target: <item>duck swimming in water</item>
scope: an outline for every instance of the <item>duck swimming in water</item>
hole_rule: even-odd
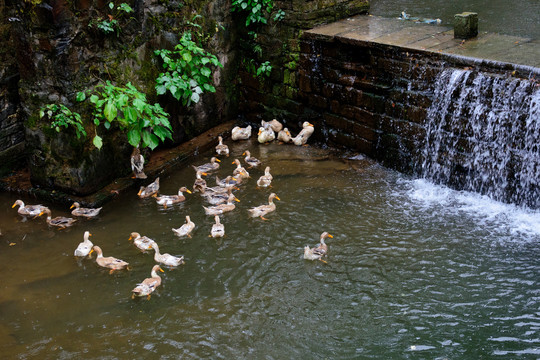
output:
[[[159,271],[164,272],[159,265],[154,265],[151,271],[151,277],[145,279],[135,287],[132,291],[132,300],[136,297],[141,297],[146,296],[149,301],[151,295],[161,284],[161,278],[157,272]]]
[[[222,136],[218,136],[218,145],[216,145],[215,149],[217,154],[220,155],[229,156],[229,149],[227,145],[223,144],[223,141]]]
[[[25,217],[29,217],[33,218],[41,215],[48,208],[42,205],[25,205],[23,201],[21,200],[16,200],[12,207],[19,206],[18,211],[17,209],[18,214],[19,214]]]
[[[115,271],[125,269],[129,266],[129,263],[114,257],[104,257],[102,250],[98,245],[93,246],[93,251],[95,251],[97,255],[96,262],[99,266],[104,267],[110,269],[109,274],[111,274]]]
[[[180,188],[177,195],[166,195],[156,196],[155,198],[157,203],[164,206],[164,208],[168,208],[166,207],[169,206],[185,201],[186,198],[183,194],[184,192],[191,193],[190,189],[189,191],[185,186]]]
[[[261,163],[261,161],[259,159],[252,157],[249,150],[247,150],[241,155],[245,155],[245,162],[251,167],[256,167],[260,165]]]
[[[210,236],[214,238],[223,237],[225,236],[225,230],[224,225],[220,223],[220,217],[217,215],[215,215],[215,225],[214,223],[211,230],[211,234]]]
[[[54,218],[52,218],[50,209],[46,208],[40,215],[41,217],[41,214],[47,214],[47,216],[46,220],[47,224],[51,226],[55,226],[61,229],[72,226],[77,220],[72,218],[59,216]]]
[[[157,195],[158,192],[160,187],[159,181],[160,181],[159,177],[157,177],[154,181],[147,186],[141,186],[139,191],[137,195],[141,198],[145,198]]]
[[[270,173],[270,168],[268,165],[265,169],[265,173],[257,180],[257,186],[260,187],[267,187],[271,186],[271,183],[273,179],[273,177]]]
[[[78,202],[74,202],[71,206],[70,209],[74,208],[71,212],[72,215],[77,216],[83,217],[90,218],[96,217],[100,212],[102,208],[103,207],[95,208],[82,208]]]
[[[193,166],[193,168],[197,171],[206,172],[206,173],[214,171],[219,169],[220,166],[219,162],[221,161],[215,157],[210,158],[210,163],[208,163],[198,166]]]
[[[274,193],[270,193],[268,200],[268,204],[262,205],[252,208],[248,210],[250,214],[251,217],[259,217],[264,220],[268,220],[263,216],[265,215],[276,210],[276,206],[273,202],[274,198],[278,200],[280,200],[278,196]]]
[[[85,231],[84,235],[83,236],[84,241],[80,243],[74,252],[74,256],[79,257],[85,257],[89,255],[92,252],[93,244],[88,238],[92,235],[89,231]]]
[[[176,235],[181,237],[183,236],[187,236],[191,238],[191,233],[195,227],[195,222],[191,221],[190,216],[186,216],[186,223],[184,224],[179,228],[172,228],[172,230]]]

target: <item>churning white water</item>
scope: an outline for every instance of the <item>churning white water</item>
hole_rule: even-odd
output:
[[[488,75],[471,70],[459,69],[447,69],[442,71],[434,85],[434,101],[428,112],[426,123],[427,134],[424,148],[421,153],[421,168],[422,176],[436,183],[448,184],[452,187],[482,193],[496,200],[536,208],[540,207],[540,89],[534,82],[516,78]]]

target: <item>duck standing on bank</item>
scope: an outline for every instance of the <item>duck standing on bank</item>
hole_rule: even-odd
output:
[[[265,125],[260,127],[259,129],[258,136],[258,142],[262,144],[265,143],[272,142],[275,138],[275,134],[270,125],[271,124],[265,123]]]
[[[48,208],[42,205],[25,205],[23,201],[21,200],[16,200],[12,207],[13,208],[18,205],[19,207],[17,211],[21,216],[27,217],[34,218],[41,215],[47,208],[48,211]]]
[[[292,139],[292,141],[295,145],[299,146],[304,145],[306,144],[310,136],[313,134],[314,130],[314,125],[306,121],[306,122],[303,123],[303,128],[297,136]]]
[[[172,230],[177,236],[181,237],[183,236],[187,236],[191,238],[191,233],[195,227],[195,222],[191,221],[190,216],[186,216],[186,223],[184,224],[179,228],[172,228]]]
[[[135,146],[131,155],[131,166],[134,176],[132,177],[139,179],[145,179],[148,177],[147,176],[144,172],[144,163],[145,161],[143,156],[140,151],[139,147],[137,146],[136,148]]]
[[[233,141],[242,140],[248,140],[251,136],[251,134],[252,128],[250,124],[248,127],[242,128],[238,126],[236,126],[232,129],[231,134],[231,138]]]
[[[157,195],[158,192],[160,187],[160,182],[159,184],[160,179],[158,176],[154,181],[147,186],[141,186],[139,191],[137,195],[141,198],[145,198]]]
[[[125,269],[129,266],[129,263],[114,257],[104,257],[102,250],[98,245],[93,246],[93,251],[95,251],[97,255],[96,262],[99,266],[110,269],[109,274],[111,274],[115,271]]]
[[[71,212],[72,215],[77,216],[83,217],[90,218],[96,217],[100,212],[102,208],[103,207],[95,208],[87,208],[81,207],[79,203],[75,202],[71,205],[70,209],[74,209]]]
[[[149,301],[152,293],[161,285],[161,278],[157,272],[159,271],[164,272],[159,265],[154,265],[151,271],[151,277],[145,279],[135,287],[132,291],[132,300],[136,297],[141,297],[146,296]]]
[[[292,138],[290,131],[289,132],[288,128],[285,128],[278,132],[277,138],[278,140],[284,143],[287,143],[291,142]]]
[[[218,145],[216,145],[215,149],[217,154],[220,155],[229,157],[229,149],[227,145],[223,144],[223,140],[222,136],[218,136]]]

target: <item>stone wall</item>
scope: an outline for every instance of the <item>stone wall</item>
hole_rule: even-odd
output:
[[[235,63],[235,30],[231,25],[230,2],[223,0],[205,0],[186,4],[180,1],[142,0],[107,1],[103,0],[48,0],[16,1],[4,0],[2,15],[11,19],[0,29],[2,72],[0,76],[0,160],[5,164],[4,147],[19,149],[18,154],[22,153],[18,146],[25,146],[24,160],[28,165],[34,186],[81,195],[92,193],[116,178],[129,173],[130,147],[123,132],[94,127],[90,108],[75,101],[76,94],[106,80],[122,86],[130,82],[147,95],[148,103],[160,102],[169,114],[174,131],[174,139],[164,146],[179,144],[230,118],[236,111],[234,91]],[[200,31],[204,38],[204,46],[217,56],[226,68],[217,70],[214,77],[216,93],[204,94],[200,103],[187,108],[168,95],[158,97],[154,89],[155,80],[161,69],[161,63],[152,51],[164,48],[171,49],[177,44],[180,34],[187,29]],[[91,137],[77,141],[73,131],[53,132],[46,121],[39,118],[39,108],[50,103],[62,104],[82,114],[86,132],[93,135],[97,131],[104,139],[104,146],[100,151],[91,145]],[[115,33],[105,34],[95,26],[96,22],[109,16],[112,11],[108,8],[110,3],[128,3],[136,11],[128,16],[116,18],[122,27]],[[200,27],[194,27],[189,23],[197,23]]]
[[[240,113],[249,123],[259,123],[263,119],[268,120],[275,118],[281,121],[292,131],[300,130],[302,121],[312,119],[311,110],[305,106],[299,92],[299,72],[301,57],[301,38],[304,31],[320,25],[367,12],[369,8],[369,2],[364,0],[311,1],[290,0],[275,2],[275,7],[284,11],[286,16],[279,23],[271,20],[268,25],[259,27],[258,43],[262,49],[261,60],[269,60],[273,70],[268,78],[262,76],[256,77],[242,67],[239,72],[240,86]]]

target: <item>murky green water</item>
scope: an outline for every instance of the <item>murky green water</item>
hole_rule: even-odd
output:
[[[233,156],[221,163],[220,178],[233,172],[232,160],[247,148],[273,170],[274,186],[270,189],[258,190],[255,183],[264,168],[251,170],[252,178],[235,193],[241,201],[233,212],[222,216],[227,235],[220,242],[208,237],[214,218],[204,215],[201,197],[192,194],[184,204],[163,210],[152,199],[140,200],[134,189],[105,205],[99,219],[81,221],[69,230],[48,229],[44,219],[23,222],[11,205],[18,197],[13,194],[0,194],[0,349],[3,358],[98,359],[148,358],[181,359],[262,359],[367,358],[382,359],[531,358],[540,356],[540,301],[539,274],[540,214],[493,202],[474,195],[456,192],[409,179],[365,160],[313,147],[236,143],[231,146]],[[162,251],[186,256],[186,265],[174,270],[165,269],[162,285],[149,301],[130,299],[131,288],[148,276],[154,263],[152,253],[142,253],[127,239],[133,230],[156,239]],[[130,262],[133,270],[110,275],[91,260],[77,261],[72,255],[85,230],[91,231],[93,243],[102,247],[105,256],[115,256]],[[195,178],[193,169],[187,165],[161,177],[161,193],[174,194],[181,185],[191,186]],[[303,245],[315,245],[322,231],[330,231],[328,264],[302,260]],[[248,218],[247,208],[265,203],[270,191],[278,193],[277,210],[265,220]],[[193,238],[178,239],[170,229],[182,225],[186,214],[197,224]],[[206,162],[211,155],[207,152],[194,160],[195,165]],[[69,214],[67,210],[52,206],[54,216]],[[214,185],[212,175],[207,182]]]
[[[479,26],[479,31],[505,34],[536,39],[540,39],[540,2],[536,0],[507,1],[503,0],[456,0],[452,1],[442,0],[431,0],[427,1],[417,0],[402,0],[398,1],[386,0],[371,0],[370,14],[388,17],[399,17],[403,10],[412,17],[428,18],[432,19],[441,18],[443,25],[452,25],[455,14],[466,12],[478,12]]]

